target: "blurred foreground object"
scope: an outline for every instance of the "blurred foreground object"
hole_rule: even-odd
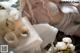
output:
[[[8,14],[10,13],[5,10],[0,10],[1,12],[0,13],[0,17],[3,19],[0,19],[1,20],[0,23],[0,27],[1,25],[0,29],[1,33],[0,31],[0,36],[1,40],[0,41],[2,40],[3,42],[0,42],[1,44],[5,41],[5,43],[3,43],[9,45],[9,48],[13,48],[14,50],[14,52],[21,53],[19,52],[23,53],[21,52],[27,52],[31,50],[33,53],[33,51],[37,51],[40,50],[40,46],[42,42],[42,40],[39,36],[35,30],[36,29],[33,29],[32,25],[30,23],[27,18],[22,18],[18,19],[17,20],[15,16],[11,16]],[[34,50],[32,49],[35,48]]]
[[[38,33],[41,38],[42,38],[43,42],[41,46],[43,48],[44,48],[50,43],[55,41],[56,36],[58,32],[58,29],[54,27],[49,25],[50,24],[43,23],[45,24],[37,24],[33,25],[33,26]]]
[[[61,42],[57,42],[57,44],[56,45],[51,47],[48,52],[53,53],[75,53],[75,46],[71,43],[73,42],[69,43],[69,41],[72,41],[69,37],[65,37],[63,38],[64,42],[63,41]],[[66,41],[67,39],[68,41]]]
[[[39,51],[40,50],[40,46],[42,42],[42,40],[37,33],[30,23],[26,17],[20,17],[20,11],[18,9],[11,6],[8,6],[10,8],[6,8],[7,6],[3,4],[1,4],[6,2],[2,2],[0,4],[1,8],[0,9],[0,19],[1,17],[0,22],[0,44],[3,44],[1,45],[5,44],[9,46],[8,49],[9,47],[9,51],[13,51],[15,53],[32,52]],[[17,2],[17,0],[9,0],[11,1],[15,1],[13,3]],[[8,2],[6,0],[7,4]]]
[[[29,30],[29,37],[23,41],[23,39],[18,46],[18,47],[15,48],[15,50],[17,53],[21,53],[25,52],[30,53],[30,52],[32,53],[39,52],[41,50],[40,47],[42,43],[42,39],[40,38],[38,34],[30,23],[28,19],[25,17],[22,18],[23,25],[24,23],[25,27],[26,25]]]

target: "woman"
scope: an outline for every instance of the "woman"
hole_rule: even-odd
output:
[[[56,27],[61,31],[63,32],[58,32],[57,38],[58,36],[57,40],[59,41],[64,37],[66,37],[63,35],[67,34],[65,35],[71,35],[70,38],[71,36],[73,40],[75,45],[77,45],[77,43],[79,40],[78,36],[79,38],[80,36],[80,14],[73,13],[65,14],[60,11],[59,7],[56,8],[55,6],[53,9],[55,8],[59,10],[57,11],[59,12],[55,13],[56,11],[55,10],[51,10],[50,5],[51,7],[50,3],[51,4],[49,0],[24,0],[27,2],[25,3],[26,2],[22,2],[26,4],[22,6],[24,6],[22,13],[23,13],[23,16],[27,16],[32,24],[46,23],[50,23],[48,24],[52,25]],[[60,0],[52,0],[56,3],[54,4],[57,4],[58,7],[60,4]]]
[[[80,30],[78,28],[79,28],[79,24],[76,24],[76,22],[79,22],[80,21],[80,18],[79,19],[80,15],[79,14],[71,13],[70,14],[64,14],[61,11],[59,11],[55,15],[54,12],[57,12],[56,11],[52,12],[49,4],[50,4],[50,1],[47,0],[35,0],[35,1],[34,0],[26,0],[27,3],[25,5],[24,9],[23,9],[23,15],[25,15],[28,16],[29,20],[31,21],[32,24],[39,24],[39,23],[49,23],[50,25],[52,25],[58,28],[58,29],[66,33],[67,35],[74,35],[74,32],[75,34],[79,35],[78,33],[80,32]],[[58,4],[57,6],[59,6],[59,2],[60,2],[60,0],[54,0],[55,3]],[[58,8],[55,8],[58,9]],[[28,7],[28,8],[27,8]],[[54,8],[53,8],[54,9]],[[77,29],[78,29],[78,30]],[[75,32],[76,32],[76,33]]]

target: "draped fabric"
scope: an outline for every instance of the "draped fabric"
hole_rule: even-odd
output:
[[[23,16],[26,15],[27,15],[32,24],[44,23],[48,22],[46,23],[50,23],[52,21],[52,17],[50,12],[49,9],[48,4],[48,0],[25,0],[28,1],[25,6],[23,10]],[[29,4],[31,5],[28,5]]]
[[[71,14],[65,14],[63,20],[55,27],[60,28],[58,29],[64,32],[68,35],[74,35],[75,34],[76,36],[75,32],[80,32],[79,30],[80,28],[80,14],[76,14],[75,13]],[[78,34],[77,33],[77,35],[78,35]]]
[[[62,31],[68,35],[77,35],[75,34],[79,35],[80,31],[80,14],[71,13],[73,14],[69,13],[71,14],[64,14],[60,12],[56,14],[58,15],[53,16],[49,8],[49,4],[48,6],[49,1],[47,0],[25,0],[26,3],[25,4],[22,12],[23,16],[27,16],[31,23],[33,24],[46,23],[50,23],[48,24],[52,25],[56,27],[61,31]],[[56,22],[57,25],[55,25]],[[24,3],[24,2],[23,1],[23,3]]]

